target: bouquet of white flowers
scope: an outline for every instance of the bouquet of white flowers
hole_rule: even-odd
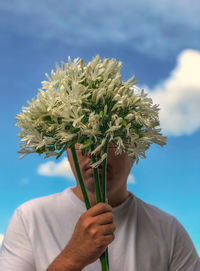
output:
[[[51,76],[46,74],[48,81],[42,81],[42,89],[39,89],[37,97],[32,99],[32,102],[28,102],[28,107],[23,107],[22,112],[16,116],[18,122],[17,126],[21,127],[21,132],[18,136],[21,138],[20,151],[23,157],[27,154],[32,153],[45,154],[45,158],[56,155],[58,159],[68,147],[71,149],[74,162],[78,178],[83,194],[87,209],[91,207],[81,174],[74,144],[79,143],[83,155],[90,150],[92,155],[92,164],[96,193],[96,202],[106,202],[106,177],[107,155],[108,143],[112,141],[116,148],[116,155],[120,154],[124,151],[138,163],[140,157],[146,158],[145,152],[153,142],[162,146],[166,143],[166,137],[162,137],[158,115],[159,110],[158,105],[154,105],[151,98],[148,98],[146,93],[135,86],[136,82],[133,77],[126,82],[122,81],[120,72],[122,64],[114,59],[104,59],[102,62],[100,56],[97,55],[92,61],[85,65],[84,60],[77,58],[72,62],[69,56],[68,63],[56,64],[56,71],[51,70]],[[107,249],[101,257],[102,270],[109,270],[108,253]],[[103,164],[102,177],[102,194],[101,196],[98,168],[99,164]],[[96,160],[96,154],[101,150],[100,160]]]

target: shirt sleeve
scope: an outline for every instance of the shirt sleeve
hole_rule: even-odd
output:
[[[26,231],[23,221],[22,217],[20,215],[20,210],[16,209],[11,219],[6,232],[3,242],[0,254],[0,271],[36,271],[34,263],[33,254],[30,240]]]
[[[174,222],[175,230],[174,228],[175,233],[175,237],[172,246],[172,250],[171,248],[172,253],[169,267],[169,271],[200,271],[200,259],[195,248],[193,243],[188,234],[184,228],[178,221],[178,220],[174,218]]]

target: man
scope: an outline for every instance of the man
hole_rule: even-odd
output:
[[[133,164],[132,159],[124,152],[116,157],[113,145],[109,143],[107,166],[107,196],[108,202],[96,204],[95,191],[93,176],[93,172],[90,168],[91,156],[90,152],[82,156],[80,149],[76,151],[80,167],[92,208],[87,211],[78,181],[70,149],[67,150],[70,165],[77,181],[76,187],[70,187],[60,193],[28,201],[17,208],[10,222],[4,239],[0,261],[0,271],[81,271],[101,271],[100,256],[108,246],[109,261],[110,271],[200,271],[200,263],[198,255],[190,238],[180,223],[172,216],[151,205],[144,202],[127,190],[127,179]],[[80,145],[76,144],[77,150]],[[99,171],[101,181],[101,170]]]

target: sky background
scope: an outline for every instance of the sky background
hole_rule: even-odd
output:
[[[130,0],[72,1],[44,1],[23,0],[13,1],[0,1],[0,90],[1,94],[0,105],[1,136],[0,181],[0,246],[8,224],[15,209],[24,202],[34,198],[60,192],[68,187],[76,184],[66,157],[45,159],[34,154],[19,160],[18,148],[19,140],[17,136],[20,130],[16,126],[15,115],[21,112],[22,106],[27,106],[27,100],[31,100],[36,94],[41,85],[41,81],[46,80],[45,73],[50,73],[55,67],[56,62],[67,61],[69,55],[73,59],[81,56],[87,63],[98,53],[101,57],[114,58],[123,63],[122,74],[125,81],[133,75],[139,82],[138,86],[144,88],[153,99],[154,103],[160,104],[160,119],[163,132],[168,138],[166,146],[162,147],[154,145],[148,150],[146,159],[141,159],[138,165],[134,165],[128,180],[128,190],[146,202],[152,204],[173,215],[180,221],[189,234],[200,256],[200,119],[200,2],[196,0],[184,0],[180,1],[164,0],[141,0],[137,3]]]

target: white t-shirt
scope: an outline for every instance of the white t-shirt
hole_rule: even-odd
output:
[[[110,271],[200,271],[200,262],[199,257],[191,240],[181,224],[172,216],[157,208],[144,202],[129,192],[129,197],[121,204],[113,209],[114,221],[116,228],[114,241],[108,247]],[[72,190],[73,187],[67,187],[63,192],[31,200],[23,204],[16,209],[7,229],[3,243],[0,258],[0,271],[45,271],[50,264],[63,249],[69,241],[79,217],[86,211],[85,203],[76,196]],[[84,271],[101,271],[101,264],[99,259],[82,270]]]

